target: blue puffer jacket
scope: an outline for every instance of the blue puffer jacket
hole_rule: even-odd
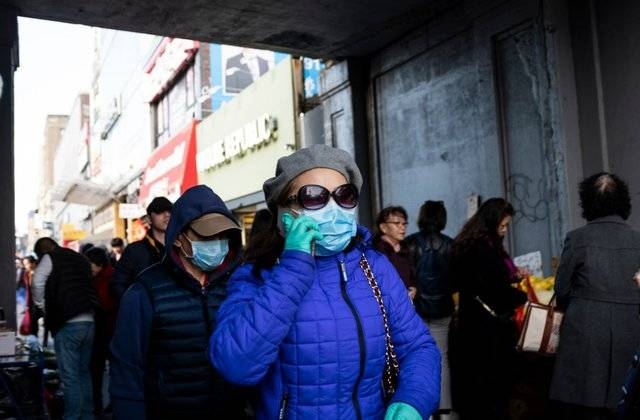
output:
[[[345,253],[329,257],[315,257],[300,251],[285,251],[276,265],[269,270],[263,270],[258,277],[252,275],[252,264],[244,265],[235,272],[230,281],[227,299],[218,312],[218,325],[210,340],[210,357],[213,364],[228,380],[240,384],[260,386],[260,402],[257,413],[258,419],[383,419],[385,410],[382,394],[381,380],[385,359],[385,343],[382,316],[370,286],[359,264],[361,255],[365,254],[380,286],[388,313],[392,338],[400,363],[399,387],[391,402],[404,402],[416,408],[425,420],[437,408],[440,391],[440,355],[435,343],[424,324],[412,306],[403,283],[387,258],[367,245],[371,235],[361,226],[358,232],[367,239]],[[345,268],[343,276],[339,267],[342,261]]]

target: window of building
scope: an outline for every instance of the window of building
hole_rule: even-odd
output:
[[[182,73],[175,77],[171,85],[156,102],[152,103],[156,147],[166,143],[173,135],[184,127],[191,118],[191,114],[187,111],[196,104],[195,72],[194,60],[192,61],[188,67]]]

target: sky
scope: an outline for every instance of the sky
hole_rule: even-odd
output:
[[[50,114],[70,114],[76,95],[82,92],[89,92],[90,87],[93,56],[93,31],[91,27],[24,18],[18,18],[20,67],[14,72],[15,125],[15,202],[16,234],[25,234],[27,230],[27,221],[28,211],[36,209],[39,189],[41,154],[43,142],[46,116]]]

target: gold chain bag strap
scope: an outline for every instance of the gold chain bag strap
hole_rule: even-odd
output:
[[[395,392],[398,384],[399,364],[397,356],[391,338],[387,312],[382,298],[382,294],[369,263],[363,253],[360,261],[360,265],[372,289],[382,314],[384,326],[386,346],[385,359],[385,365],[383,373],[383,388],[385,400],[389,400]]]

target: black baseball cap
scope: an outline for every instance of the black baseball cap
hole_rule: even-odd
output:
[[[147,214],[155,213],[158,214],[167,211],[171,212],[172,208],[172,203],[165,197],[155,197],[147,207],[146,210]]]

